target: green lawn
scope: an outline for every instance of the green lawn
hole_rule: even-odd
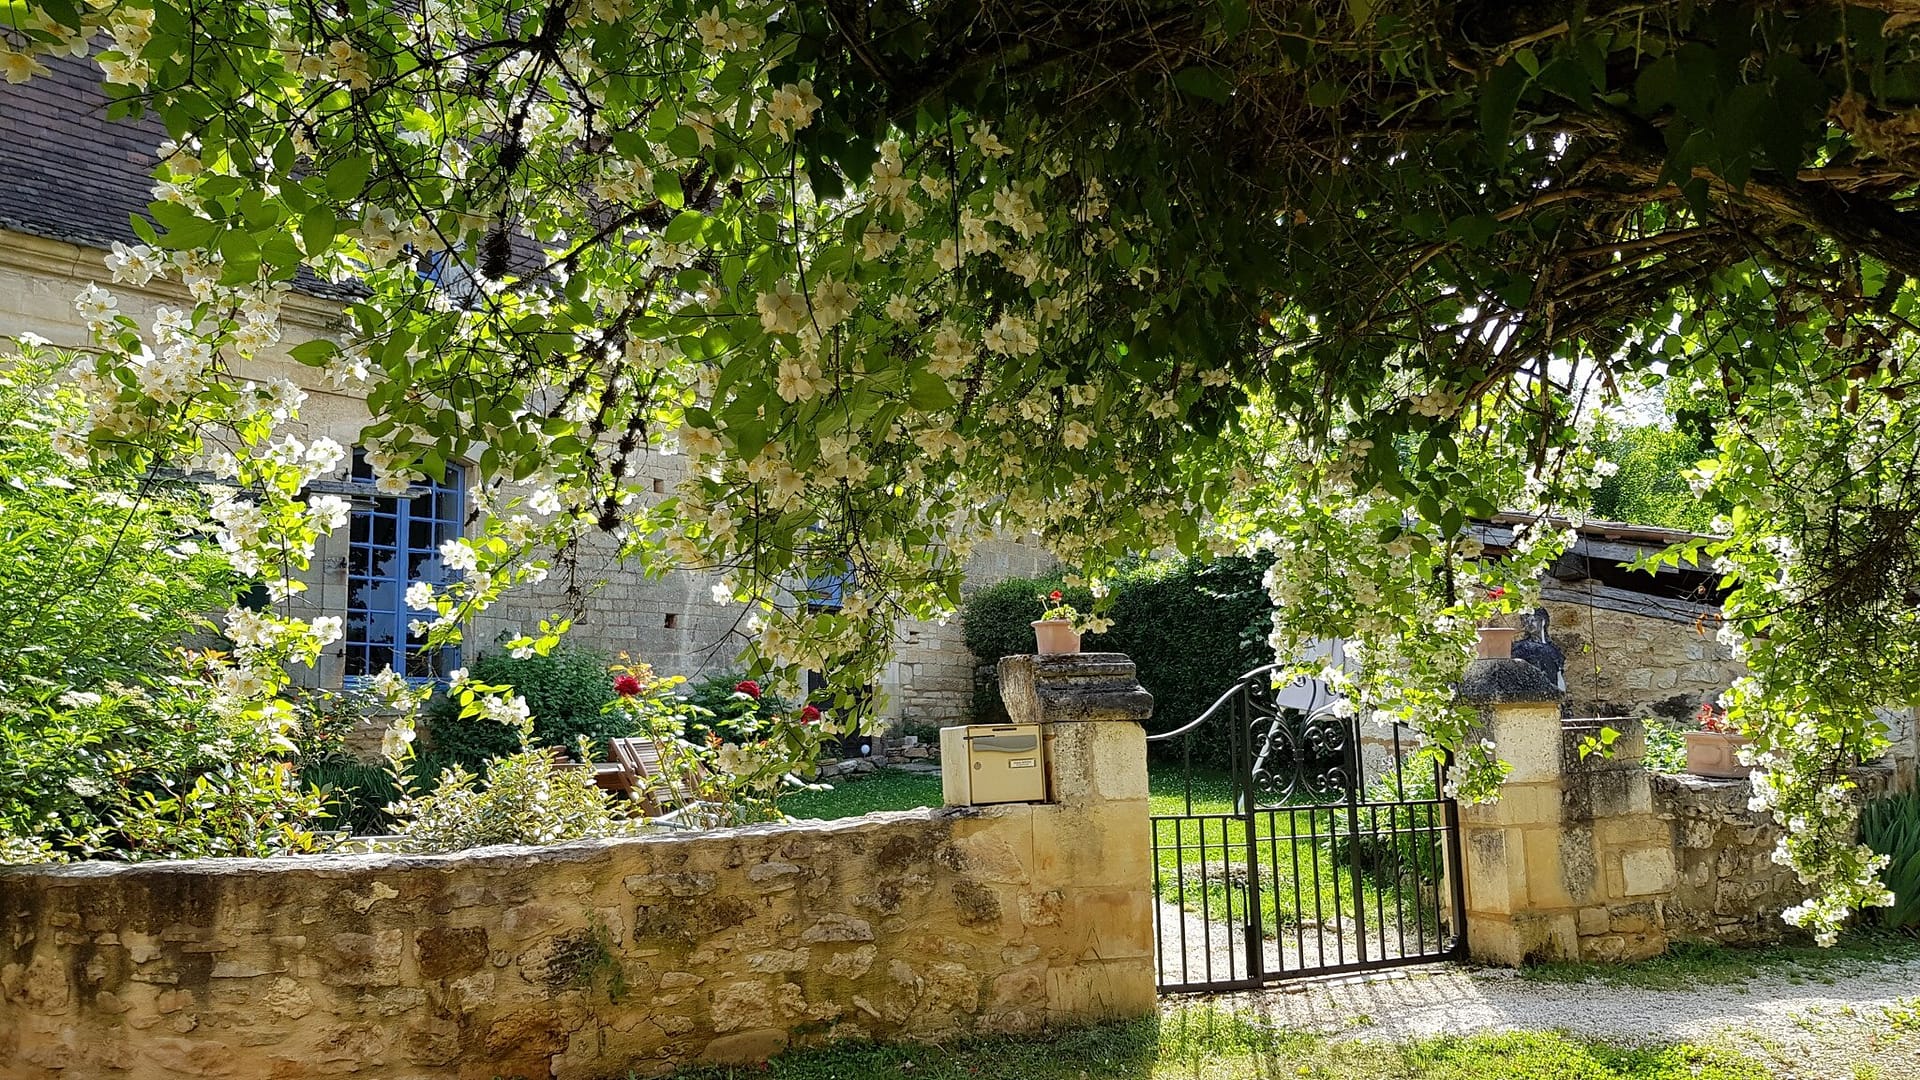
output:
[[[1552,1033],[1526,1033],[1421,1039],[1404,1042],[1341,1040],[1273,1030],[1248,1014],[1198,1005],[1157,1019],[1120,1023],[1035,1037],[976,1040],[945,1046],[857,1046],[793,1053],[762,1067],[705,1070],[685,1075],[688,1080],[730,1080],[747,1077],[804,1080],[1126,1080],[1522,1080],[1771,1080],[1768,1071],[1754,1060],[1731,1052],[1689,1045],[1616,1046]]]
[[[1353,847],[1348,842],[1348,813],[1343,810],[1280,809],[1256,811],[1252,828],[1252,859],[1260,870],[1260,923],[1269,937],[1284,936],[1299,926],[1326,925],[1353,917],[1357,898],[1369,923],[1404,925],[1412,938],[1415,923],[1426,923],[1435,938],[1433,879],[1437,877],[1439,854],[1427,834],[1396,834],[1396,827],[1414,825],[1407,810],[1364,810],[1359,813],[1359,830],[1398,838],[1363,844],[1356,873]],[[1150,774],[1151,804],[1159,853],[1156,887],[1162,898],[1198,912],[1203,898],[1209,918],[1237,922],[1244,918],[1249,850],[1247,821],[1233,811],[1231,784],[1224,774],[1198,775],[1189,783],[1183,773]],[[1384,857],[1395,853],[1405,856],[1396,864]]]
[[[942,777],[883,768],[858,779],[844,780],[826,791],[797,791],[780,799],[779,808],[791,818],[830,820],[858,816],[873,812],[910,809],[942,805]]]

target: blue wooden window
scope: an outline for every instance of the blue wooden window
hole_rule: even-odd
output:
[[[464,469],[450,464],[443,479],[415,497],[372,496],[357,502],[350,517],[350,541],[347,565],[348,595],[345,617],[345,676],[350,685],[390,668],[414,681],[439,680],[459,665],[458,648],[427,649],[424,637],[409,632],[408,623],[432,613],[409,610],[404,597],[409,584],[424,581],[442,585],[452,577],[439,559],[439,544],[462,535]],[[353,481],[371,485],[375,477],[362,452],[354,452]]]

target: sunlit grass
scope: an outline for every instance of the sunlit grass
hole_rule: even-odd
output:
[[[1584,1039],[1560,1033],[1530,1032],[1407,1040],[1333,1040],[1323,1036],[1276,1030],[1248,1012],[1199,1005],[1166,1016],[1029,1037],[982,1039],[946,1045],[862,1045],[794,1053],[774,1060],[769,1066],[709,1069],[686,1075],[687,1080],[734,1080],[749,1076],[782,1080],[1024,1080],[1338,1080],[1770,1080],[1765,1066],[1733,1051],[1686,1044],[1628,1044]]]

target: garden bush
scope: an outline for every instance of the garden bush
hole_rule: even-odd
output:
[[[484,784],[476,774],[456,764],[437,775],[432,790],[403,799],[393,849],[405,852],[447,852],[495,844],[550,844],[579,839],[631,834],[645,827],[633,804],[608,799],[594,784],[591,769],[555,769],[551,755],[543,748],[517,749],[490,762]]]
[[[1183,558],[1142,562],[1119,573],[1111,583],[1111,631],[1082,639],[1085,650],[1125,652],[1134,660],[1141,683],[1156,699],[1151,730],[1171,730],[1198,716],[1245,672],[1273,660],[1267,643],[1272,602],[1261,582],[1268,560],[1242,557],[1213,559]],[[963,606],[965,641],[976,657],[986,661],[1034,651],[1032,623],[1041,610],[1040,596],[1058,587],[1079,610],[1089,610],[1093,599],[1087,588],[1065,586],[1057,577],[1005,580],[975,592]],[[1220,768],[1228,764],[1228,735],[1224,719],[1194,734],[1194,764]],[[1002,719],[997,693],[984,687],[974,705],[978,719]]]
[[[294,765],[300,782],[318,790],[327,807],[321,825],[330,829],[345,829],[358,835],[389,832],[392,822],[386,809],[399,793],[386,766],[361,761],[348,746],[350,733],[373,722],[382,709],[374,695],[365,690],[349,689],[339,691],[307,690],[292,701],[299,726],[292,739],[297,755]]]
[[[592,651],[562,646],[548,654],[517,658],[505,652],[485,655],[473,661],[468,676],[481,685],[510,687],[512,694],[525,696],[533,722],[531,744],[537,747],[560,746],[572,752],[583,735],[603,755],[605,739],[636,734],[622,714],[604,711],[614,696],[608,658]],[[516,752],[520,738],[514,730],[480,716],[462,718],[459,706],[441,694],[427,708],[422,770],[434,773],[456,763],[472,773],[485,774],[487,762]]]
[[[1874,800],[1864,808],[1860,820],[1861,841],[1875,852],[1889,857],[1890,862],[1882,880],[1894,894],[1894,903],[1889,907],[1868,909],[1871,915],[1887,927],[1910,930],[1920,929],[1920,794],[1908,793]]]
[[[213,643],[209,614],[229,607],[241,583],[211,541],[203,492],[193,485],[125,468],[75,466],[56,451],[51,433],[85,408],[52,374],[72,357],[29,343],[0,362],[0,861],[82,856],[133,858],[205,855],[260,855],[310,848],[320,805],[291,773],[291,745],[281,732],[209,712],[195,700],[202,674],[180,647],[196,638]]]
[[[736,689],[749,679],[740,673],[719,673],[707,676],[692,685],[686,696],[688,702],[704,712],[694,711],[689,722],[689,737],[699,740],[710,730],[725,739],[748,738],[796,712],[799,706],[771,687],[754,682],[758,696]]]
[[[334,758],[301,763],[298,772],[302,782],[313,787],[328,801],[323,827],[348,830],[357,836],[392,832],[395,822],[387,808],[398,798],[400,791],[389,768],[385,764]]]

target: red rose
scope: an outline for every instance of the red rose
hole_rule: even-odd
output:
[[[1049,599],[1056,603],[1062,600],[1063,595],[1060,590],[1054,590],[1049,593]]]
[[[822,715],[821,711],[816,707],[812,705],[807,705],[800,711],[799,718],[802,724],[811,724],[820,720]]]
[[[615,678],[613,688],[617,695],[624,697],[631,697],[639,695],[642,690],[642,684],[636,676],[629,674],[624,674]]]
[[[762,696],[762,689],[756,681],[750,679],[741,681],[734,686],[734,692],[744,694],[756,700]]]

